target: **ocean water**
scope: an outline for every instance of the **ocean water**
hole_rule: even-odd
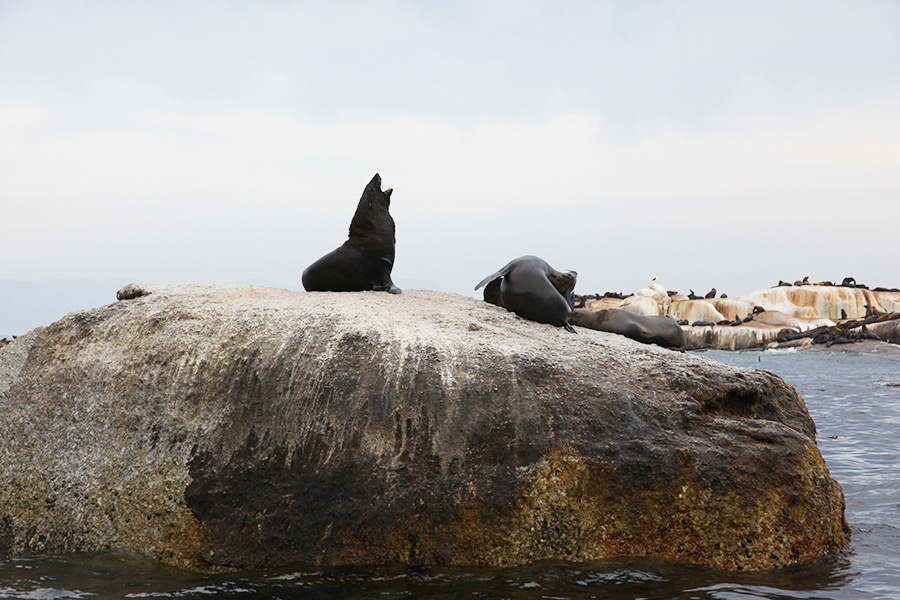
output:
[[[115,553],[0,559],[0,598],[42,599],[113,598],[357,599],[589,599],[671,598],[676,599],[832,599],[900,598],[900,357],[848,352],[709,352],[704,356],[737,365],[767,369],[783,377],[802,394],[818,427],[818,445],[834,478],[842,485],[847,503],[847,518],[854,532],[848,550],[807,565],[761,573],[735,574],[662,561],[620,561],[584,564],[546,563],[502,569],[416,567],[344,568],[297,567],[216,575],[197,575],[169,568],[132,555]]]

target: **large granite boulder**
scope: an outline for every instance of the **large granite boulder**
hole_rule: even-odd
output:
[[[71,314],[0,349],[0,554],[22,554],[125,548],[186,568],[209,570],[290,563],[413,563],[506,565],[541,559],[587,560],[629,555],[678,559],[725,569],[766,569],[810,560],[845,546],[847,532],[841,488],[830,476],[816,445],[815,427],[800,396],[777,376],[633,342],[621,336],[582,329],[578,334],[525,320],[480,300],[433,292],[302,293],[247,286],[130,287],[115,304]]]

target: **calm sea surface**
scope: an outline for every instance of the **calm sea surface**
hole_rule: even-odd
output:
[[[185,573],[132,556],[112,553],[0,560],[0,598],[47,599],[82,598],[259,598],[306,599],[373,598],[384,599],[488,599],[677,598],[756,599],[767,598],[900,598],[900,358],[868,354],[813,352],[732,353],[711,351],[704,356],[725,362],[770,370],[792,384],[805,399],[818,428],[818,444],[834,478],[843,486],[853,538],[849,551],[808,565],[753,575],[727,573],[664,562],[614,562],[583,564],[548,563],[507,569],[397,568],[323,568],[299,567],[208,576]]]

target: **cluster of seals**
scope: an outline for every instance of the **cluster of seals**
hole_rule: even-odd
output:
[[[342,292],[374,290],[398,294],[402,292],[392,281],[391,276],[395,255],[395,224],[389,212],[392,188],[382,191],[380,174],[376,174],[364,190],[350,225],[348,239],[343,245],[319,259],[304,270],[302,277],[302,283],[305,290]]]
[[[793,331],[787,331],[778,337],[777,342],[783,343],[805,338],[811,338],[811,344],[821,344],[829,347],[835,344],[843,344],[869,340],[878,341],[882,339],[873,332],[868,330],[866,326],[876,323],[900,319],[900,313],[880,313],[861,319],[848,320],[833,326],[825,326],[801,332]]]
[[[560,272],[551,267],[546,261],[535,256],[523,256],[513,260],[496,272],[488,276],[475,286],[475,291],[486,285],[483,294],[485,301],[507,309],[523,318],[564,328],[574,332],[568,321],[574,306],[573,290],[576,282],[577,275],[575,271]]]
[[[402,291],[393,283],[391,276],[395,255],[395,224],[389,212],[391,188],[381,191],[381,176],[377,172],[364,191],[350,225],[348,239],[344,244],[307,267],[302,274],[302,283],[305,290],[310,292],[319,291],[342,292],[374,290],[398,294]],[[486,301],[511,311],[524,318],[574,331],[568,321],[574,306],[574,289],[577,273],[573,271],[559,272],[536,256],[524,256],[514,260],[479,283],[475,289],[485,285],[484,296]]]
[[[685,348],[685,337],[677,321],[667,316],[643,316],[620,309],[593,311],[575,309],[575,305],[584,306],[590,296],[575,296],[573,292],[577,276],[576,271],[557,271],[541,258],[534,256],[521,256],[475,285],[476,290],[484,286],[484,300],[506,309],[524,318],[574,331],[571,324],[622,335],[639,342],[671,348]],[[306,291],[352,292],[357,291],[383,291],[395,294],[402,293],[391,278],[395,255],[395,224],[389,211],[392,188],[381,191],[381,176],[376,173],[364,190],[350,224],[348,239],[341,246],[317,260],[303,271],[302,284]],[[864,327],[852,334],[840,333],[849,329],[841,327],[841,331],[817,333],[821,343],[838,343],[861,335],[872,336]],[[118,300],[131,300],[151,292],[143,286],[131,285],[119,290]],[[840,285],[848,287],[867,288],[848,276]],[[751,314],[746,319],[720,323],[736,326],[753,318]],[[624,298],[624,294],[607,292],[603,297]],[[809,285],[809,278],[805,277],[793,285]],[[715,298],[716,292],[714,287],[704,298]],[[701,299],[691,290],[688,298]],[[778,285],[792,285],[780,280]],[[0,348],[9,341],[2,339]],[[830,281],[816,285],[831,285]]]
[[[749,322],[753,320],[755,315],[766,311],[762,306],[754,306],[752,312],[747,314],[743,319],[738,316],[735,317],[734,322],[727,319],[716,322],[706,321],[697,321],[690,323],[687,321],[679,321],[679,324],[684,325],[690,325],[694,327],[703,326],[728,326],[735,327]]]
[[[623,299],[629,296],[628,294],[607,291],[603,294],[596,293],[585,295],[573,294],[574,302],[574,308],[579,308],[584,307],[590,301],[596,301],[604,298]]]
[[[667,316],[646,316],[633,313],[623,309],[607,309],[596,311],[581,309],[575,309],[569,319],[571,324],[596,330],[618,334],[639,342],[647,344],[655,344],[663,347],[681,349],[685,347],[686,341],[683,331],[674,318]]]
[[[689,300],[706,299],[713,299],[716,297],[717,291],[714,287],[703,296],[695,294],[693,290],[689,289],[687,296]],[[722,293],[721,298],[727,298],[727,294]],[[671,296],[677,294],[677,293],[666,292]]]
[[[845,277],[838,285],[831,281],[823,281],[811,283],[807,275],[802,280],[798,280],[792,283],[781,280],[774,287],[784,287],[810,285],[819,286],[844,287],[863,289],[870,289],[867,285],[863,284],[857,283],[854,277]],[[888,292],[896,292],[900,291],[898,288],[875,287],[871,288],[873,291]]]

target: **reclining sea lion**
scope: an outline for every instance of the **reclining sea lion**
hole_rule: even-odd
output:
[[[574,271],[561,272],[554,269],[542,259],[534,256],[524,256],[513,260],[498,271],[490,275],[475,286],[475,290],[486,285],[483,293],[485,301],[507,309],[526,319],[549,324],[574,331],[568,323],[569,316],[572,312],[574,304],[573,291],[578,273]]]
[[[621,309],[607,309],[596,311],[576,309],[569,318],[569,322],[574,325],[622,335],[636,341],[647,344],[654,344],[669,348],[684,348],[686,342],[683,331],[676,320],[667,316],[648,316],[640,315]]]

